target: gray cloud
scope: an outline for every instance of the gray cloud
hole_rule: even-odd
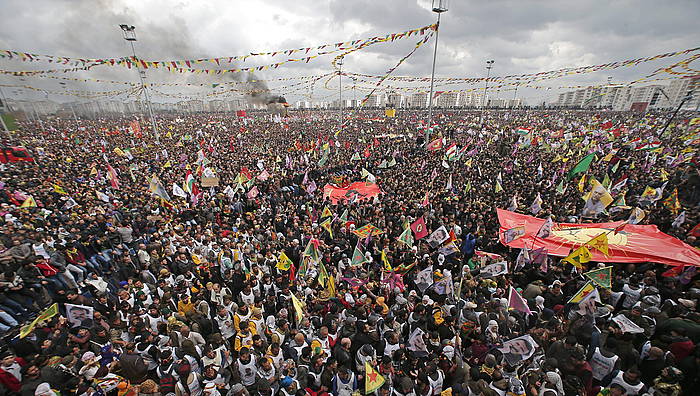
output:
[[[308,46],[399,31],[432,23],[435,19],[427,0],[327,0],[296,0],[292,7],[287,0],[268,0],[234,5],[224,1],[197,2],[156,0],[142,3],[129,0],[35,0],[30,3],[20,0],[4,0],[0,6],[4,19],[0,29],[0,48],[59,55],[89,57],[112,57],[129,55],[130,49],[122,38],[118,23],[137,25],[137,51],[141,57],[149,59],[178,59],[233,55],[259,50],[269,50]],[[451,9],[442,17],[437,75],[452,77],[477,77],[485,75],[485,59],[496,59],[493,75],[519,74],[633,58],[698,46],[697,18],[700,14],[700,2],[688,0],[661,2],[649,0],[608,2],[593,0],[571,2],[500,0],[479,2],[451,0]],[[345,69],[361,73],[382,74],[412,48],[415,39],[389,44],[381,44],[347,57]],[[651,63],[635,68],[569,77],[541,83],[550,86],[602,83],[611,75],[616,82],[632,80],[679,58]],[[269,79],[331,72],[329,56],[306,64],[296,63],[259,74]],[[395,72],[399,75],[429,76],[432,57],[432,41],[418,51]],[[71,89],[108,90],[116,87],[72,82],[59,86],[58,81],[29,77],[21,83],[16,77],[0,76],[2,84],[24,83],[48,89]],[[148,70],[149,81],[208,83],[225,81],[221,77],[171,74],[163,71]],[[70,76],[100,78],[137,82],[135,71],[121,68],[101,67]],[[35,64],[0,60],[0,69],[31,70]],[[521,95],[536,97],[553,96],[556,91],[523,90]],[[269,59],[247,61],[245,66],[265,64]],[[272,90],[290,84],[285,82],[269,82]],[[208,92],[212,90],[182,88],[183,93]],[[462,85],[450,88],[470,88],[474,86]],[[302,96],[294,95],[287,99],[294,100]],[[329,94],[317,89],[319,95]]]

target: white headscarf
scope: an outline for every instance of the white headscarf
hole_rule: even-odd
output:
[[[560,375],[555,372],[546,372],[546,382],[553,384],[557,392],[557,396],[564,396],[563,384]],[[548,389],[545,384],[540,385],[539,396],[543,396],[545,390]]]

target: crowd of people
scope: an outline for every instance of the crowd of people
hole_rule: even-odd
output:
[[[425,141],[425,112],[401,110],[392,118],[370,110],[353,114],[339,131],[336,112],[294,111],[283,117],[257,112],[244,117],[218,113],[157,115],[158,134],[137,117],[72,118],[52,116],[2,136],[3,147],[24,146],[34,160],[0,164],[0,288],[0,330],[5,335],[0,358],[0,394],[18,395],[307,396],[367,394],[382,396],[494,395],[562,396],[693,395],[700,381],[700,314],[696,311],[700,288],[695,271],[668,272],[669,267],[658,263],[614,264],[611,288],[597,287],[600,297],[592,311],[582,311],[572,299],[586,282],[581,273],[600,266],[592,260],[579,269],[555,256],[516,264],[519,251],[500,243],[496,208],[531,214],[530,203],[541,197],[537,217],[572,223],[627,220],[647,186],[664,186],[664,198],[677,188],[681,209],[666,206],[661,199],[645,205],[641,224],[650,224],[696,248],[700,185],[691,113],[680,113],[666,126],[670,114],[598,111],[438,111],[429,141]],[[591,151],[599,154],[583,176],[610,186],[627,179],[613,198],[625,197],[624,205],[582,217],[585,201],[578,177],[568,180],[564,173]],[[382,193],[365,200],[353,195],[336,201],[323,191],[326,185],[341,187],[356,181],[377,185]],[[409,225],[422,217],[429,232],[444,226],[450,237],[437,245],[414,237]],[[526,303],[530,314],[511,306],[509,291],[513,287]],[[507,262],[506,272],[495,276],[480,270],[495,262]],[[612,319],[621,313],[643,331],[632,332]],[[661,143],[657,150],[634,150],[641,143]],[[367,235],[356,231],[369,223],[379,231]]]

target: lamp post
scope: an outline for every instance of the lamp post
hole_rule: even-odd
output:
[[[436,64],[436,60],[438,45],[439,29],[441,14],[448,11],[448,0],[432,0],[432,11],[437,13],[437,22],[435,34],[434,52],[433,56],[429,98],[428,106],[429,106],[427,129],[426,130],[426,148],[430,141],[430,134],[432,126],[433,99],[434,85],[434,79]]]
[[[337,63],[339,67],[338,75],[339,79],[339,132],[342,133],[343,129],[343,114],[342,91],[342,67],[344,58],[342,57],[341,56]]]
[[[141,87],[144,93],[146,101],[146,105],[149,113],[152,128],[157,142],[159,142],[159,135],[154,115],[152,108],[148,90],[145,81],[145,71],[140,69],[135,52],[134,42],[136,42],[135,27],[124,24],[119,25],[123,32],[124,39],[130,43],[134,60],[134,64],[139,74]]]
[[[488,80],[490,76],[490,71],[495,61],[493,60],[487,60],[486,64],[487,74],[484,93],[482,101],[482,107],[480,115],[480,120],[479,124],[481,125],[483,121],[483,117],[484,107],[488,105],[487,99],[488,81]]]

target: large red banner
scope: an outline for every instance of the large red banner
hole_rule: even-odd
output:
[[[620,263],[629,263],[652,262],[676,266],[683,265],[691,265],[700,266],[700,251],[681,241],[660,231],[655,225],[634,225],[628,224],[618,233],[612,232],[608,233],[609,249],[609,256],[605,256],[601,252],[591,249],[592,261]],[[538,231],[546,220],[501,209],[497,209],[500,225],[499,240],[505,245],[516,248],[526,247],[536,249],[544,246],[550,255],[564,257],[568,255],[572,249],[579,247],[602,233],[610,231],[621,225],[621,222],[577,224],[567,223],[553,223],[551,235],[544,239],[536,237]],[[524,235],[506,244],[504,238],[506,230],[522,226],[526,227]]]
[[[334,205],[339,201],[344,201],[346,200],[351,201],[369,199],[373,198],[378,195],[381,191],[378,185],[374,183],[359,182],[355,182],[345,187],[340,187],[329,184],[324,186],[324,198],[329,197]]]

